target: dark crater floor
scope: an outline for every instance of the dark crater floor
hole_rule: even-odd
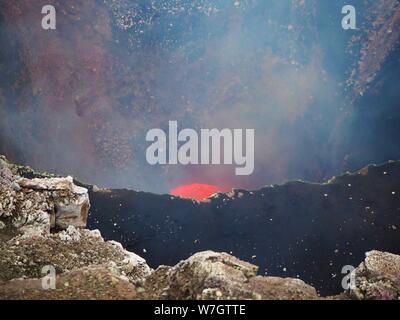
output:
[[[172,265],[198,251],[206,250],[225,251],[259,266],[261,274],[285,277],[298,277],[317,288],[322,295],[341,293],[342,269],[345,265],[357,266],[359,262],[364,260],[365,252],[373,249],[400,254],[400,162],[391,162],[383,165],[367,167],[353,174],[346,174],[323,184],[299,182],[290,182],[280,186],[269,186],[256,191],[235,190],[232,194],[220,194],[206,202],[199,203],[174,197],[126,190],[104,190],[90,193],[92,205],[88,228],[98,228],[107,239],[117,240],[130,250],[144,256],[151,266]]]

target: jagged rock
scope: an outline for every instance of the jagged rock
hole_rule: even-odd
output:
[[[147,265],[146,260],[139,256],[133,253],[128,251],[123,248],[122,244],[115,241],[108,241],[108,243],[116,247],[120,251],[122,252],[124,256],[122,269],[124,274],[130,274],[132,278],[138,279],[142,279],[150,275],[151,271],[150,267]]]
[[[59,238],[63,241],[67,241],[78,242],[80,241],[80,232],[73,226],[69,226],[66,230],[59,233],[58,234]]]
[[[2,157],[0,160],[0,218],[6,229],[29,236],[49,234],[51,228],[57,227],[63,229],[73,226],[82,228],[86,226],[90,203],[87,189],[75,185],[73,181],[72,177],[62,178],[38,178],[32,179],[22,178],[16,174],[17,171],[14,165],[10,164]]]
[[[5,229],[18,229],[18,232],[28,234],[46,234],[50,233],[51,221],[50,215],[54,208],[52,204],[53,200],[51,200],[49,195],[39,192],[29,192],[29,190],[23,190],[15,188],[16,180],[20,177],[12,175],[13,174],[5,161],[0,160],[0,218],[5,225]]]
[[[396,300],[400,299],[400,256],[388,253],[376,251],[367,252],[365,261],[359,265],[359,267],[355,269],[355,284],[354,288],[351,288],[349,294],[351,298],[363,300]]]
[[[107,276],[110,281],[117,276],[120,281],[132,282],[141,281],[150,274],[151,270],[144,259],[123,249],[122,245],[116,242],[105,242],[98,230],[92,231],[77,228],[85,228],[90,205],[87,189],[75,185],[72,177],[62,178],[47,177],[30,179],[21,177],[17,174],[18,170],[1,156],[0,164],[0,281],[7,281],[6,286],[13,286],[8,281],[19,278],[40,278],[44,267],[53,266],[61,279],[70,277],[64,273],[75,272],[83,268],[104,268],[112,272],[114,276]],[[23,283],[30,287],[32,282],[13,282],[17,287],[23,287]],[[93,292],[93,297],[107,296],[107,292],[99,293]],[[63,230],[57,233],[50,233],[50,229],[56,227]],[[89,281],[86,275],[81,274],[83,283]]]
[[[18,184],[21,188],[41,192],[49,193],[53,196],[54,202],[55,226],[65,229],[69,226],[72,225],[76,227],[84,227],[86,226],[88,214],[90,206],[88,191],[86,188],[76,186],[73,182],[73,177],[68,177],[66,178],[50,178],[38,179],[40,178],[32,179],[22,178],[17,181]]]
[[[163,266],[157,269],[151,276],[146,279],[143,295],[147,298],[154,299],[262,299],[317,299],[318,296],[314,288],[297,279],[289,279],[256,276],[257,271],[257,267],[249,263],[245,262],[225,253],[218,253],[210,251],[198,253],[186,260],[181,262],[174,267],[167,267]]]

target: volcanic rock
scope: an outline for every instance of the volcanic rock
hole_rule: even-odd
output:
[[[366,258],[364,262],[360,264],[358,268],[354,271],[355,275],[355,286],[350,289],[350,297],[361,300],[396,300],[400,299],[400,256],[384,252],[374,251],[366,253]]]
[[[3,285],[0,284],[0,297],[3,299],[20,300],[65,300],[69,299],[74,300],[125,300],[137,298],[137,293],[134,285],[116,275],[109,269],[102,267],[88,267],[59,275],[56,279],[57,287],[53,290],[43,290],[42,285],[42,279],[19,279],[10,281]]]
[[[51,206],[53,210],[52,214],[55,214],[55,226],[64,229],[71,225],[78,227],[85,227],[87,222],[88,213],[90,205],[87,189],[74,185],[72,176],[65,178],[30,179],[22,178],[17,180],[17,184],[23,189],[43,192],[53,198],[53,205]]]
[[[270,299],[299,300],[317,299],[318,297],[316,290],[299,279],[267,277],[256,276],[258,268],[251,264],[240,260],[226,253],[218,253],[210,251],[198,253],[173,267],[169,267],[161,266],[146,280],[144,288],[144,297],[152,299],[175,299],[180,300],[185,299],[206,300],[247,299],[265,300]]]
[[[60,178],[37,178],[33,179],[21,178],[15,171],[15,166],[8,163],[4,158],[0,158],[0,218],[6,229],[10,231],[17,231],[27,235],[45,235],[49,233],[51,228],[57,227],[65,230],[68,226],[82,227],[86,226],[87,219],[90,206],[88,189],[74,185],[72,177]]]
[[[43,276],[42,271],[44,266],[53,266],[58,274],[78,269],[89,266],[103,266],[114,269],[117,274],[125,279],[129,279],[135,281],[142,279],[150,274],[150,269],[142,258],[126,251],[110,242],[106,242],[97,234],[85,229],[81,230],[69,227],[67,231],[49,235],[45,237],[35,237],[17,236],[7,241],[0,241],[0,280],[5,281],[23,277],[32,278],[38,278]]]

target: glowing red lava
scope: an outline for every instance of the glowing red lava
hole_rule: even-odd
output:
[[[230,191],[230,189],[213,185],[194,183],[195,184],[183,185],[175,188],[170,191],[172,195],[181,197],[182,198],[194,199],[195,200],[200,201],[204,200],[208,198],[212,195],[218,192],[225,192]]]

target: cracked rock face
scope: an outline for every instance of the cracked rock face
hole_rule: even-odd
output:
[[[355,271],[355,287],[350,289],[350,297],[363,300],[396,300],[400,299],[400,256],[388,253],[376,251],[371,251],[366,254],[366,258]]]
[[[65,229],[69,226],[81,227],[82,228],[86,226],[88,214],[90,206],[89,198],[87,189],[75,185],[71,176],[66,178],[29,179],[23,178],[17,180],[17,184],[21,187],[21,192],[29,192],[43,193],[45,196],[51,210],[49,214],[54,216],[54,225],[62,229]]]
[[[10,232],[17,231],[28,236],[37,235],[45,235],[49,233],[51,228],[57,227],[61,229],[65,229],[69,226],[73,226],[82,228],[86,226],[90,203],[87,189],[75,185],[73,181],[72,177],[62,178],[54,178],[32,179],[22,178],[12,172],[12,166],[7,163],[4,159],[0,159],[0,219],[2,230],[6,229]]]

